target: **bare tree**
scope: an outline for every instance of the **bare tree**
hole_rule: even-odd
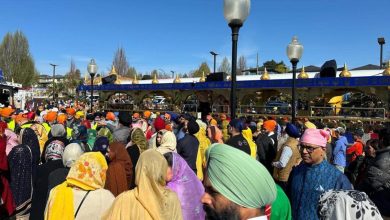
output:
[[[121,46],[120,48],[118,48],[114,56],[113,64],[115,67],[118,74],[123,76],[126,75],[129,68],[129,64],[128,64],[126,56],[125,51]]]
[[[238,75],[242,75],[244,74],[244,70],[248,69],[247,68],[246,59],[244,56],[240,56],[239,58],[238,65],[238,72],[237,70]]]
[[[64,89],[68,90],[67,91],[67,94],[71,97],[74,95],[77,87],[80,84],[81,80],[81,74],[79,69],[77,69],[75,63],[73,59],[71,59],[70,65],[70,69],[68,73],[67,72],[65,76]]]

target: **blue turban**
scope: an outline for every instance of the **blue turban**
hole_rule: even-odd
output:
[[[287,123],[286,128],[285,130],[287,134],[291,137],[295,138],[299,138],[301,135],[299,129],[294,125],[290,123]]]

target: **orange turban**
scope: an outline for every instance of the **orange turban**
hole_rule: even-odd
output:
[[[138,119],[140,116],[140,114],[138,113],[134,113],[133,116],[134,119]]]
[[[170,120],[171,119],[171,115],[167,113],[166,114],[165,112],[164,117],[166,120]]]
[[[268,120],[263,123],[263,127],[267,132],[271,132],[274,131],[277,124],[275,120]]]
[[[21,113],[17,115],[15,119],[15,122],[18,123],[22,122],[23,121],[28,121],[27,116],[27,114],[25,114]]]
[[[149,119],[150,115],[151,117],[151,112],[147,110],[147,111],[144,112],[143,115],[145,119]]]
[[[113,112],[107,112],[106,117],[107,120],[115,121],[116,116],[115,115]]]
[[[76,114],[76,110],[73,108],[67,108],[66,111],[67,114],[70,115],[74,116]]]
[[[8,117],[6,118],[10,117],[15,110],[11,108],[7,107],[2,109],[1,109],[0,113],[1,117]]]
[[[53,122],[55,121],[57,117],[57,113],[53,111],[51,111],[47,113],[45,117],[45,120],[48,122]]]
[[[57,116],[57,122],[64,125],[67,119],[67,116],[65,114],[61,114]]]
[[[172,127],[171,124],[166,124],[165,126],[165,130],[172,131]]]

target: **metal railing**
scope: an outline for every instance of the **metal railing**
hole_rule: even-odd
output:
[[[111,103],[106,101],[105,103],[104,101],[104,110],[109,111],[130,111],[134,110],[135,105],[134,104],[122,103]]]
[[[184,112],[198,112],[198,105],[196,104],[183,104],[181,111]]]
[[[354,117],[375,118],[381,118],[386,119],[387,113],[385,108],[373,108],[351,107],[322,107],[310,106],[310,116],[322,116],[324,117],[329,116],[333,116]],[[337,113],[338,109],[340,111]]]
[[[230,106],[228,105],[212,105],[211,110],[212,108],[212,113],[225,113],[230,114]]]
[[[290,106],[270,105],[265,106],[245,105],[241,105],[239,106],[238,107],[238,113],[241,114],[265,114],[280,115],[284,115],[291,114],[291,108]]]

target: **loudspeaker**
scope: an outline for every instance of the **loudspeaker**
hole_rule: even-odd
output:
[[[103,78],[102,77],[102,82],[103,86],[105,84],[114,84],[117,79],[117,75],[111,75],[107,76]]]
[[[207,76],[206,81],[206,82],[215,81],[225,81],[226,79],[226,73],[224,72],[218,72],[214,73],[211,73]]]
[[[337,69],[337,65],[336,60],[331,60],[327,61],[322,65],[320,73],[320,78],[329,77],[336,77]]]

